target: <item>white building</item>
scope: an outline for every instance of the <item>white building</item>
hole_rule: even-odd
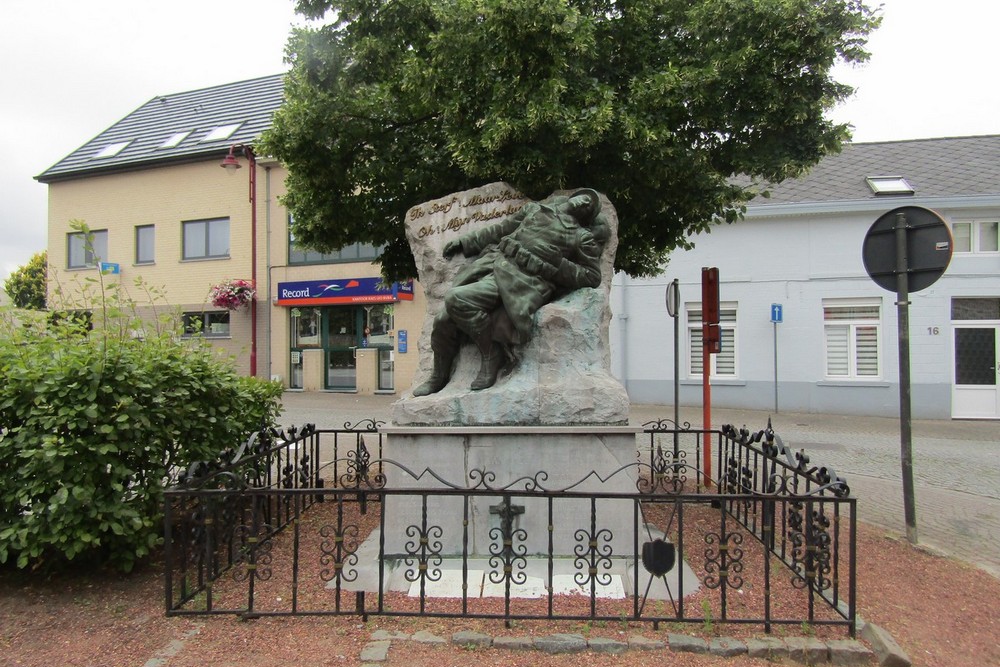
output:
[[[826,157],[807,176],[772,187],[770,198],[752,201],[744,221],[719,227],[695,239],[694,250],[674,253],[662,277],[643,281],[617,275],[612,297],[615,316],[612,322],[613,371],[625,384],[633,403],[673,403],[674,325],[665,308],[665,288],[675,277],[679,282],[682,306],[679,315],[679,404],[701,405],[700,301],[701,267],[719,267],[723,338],[722,353],[712,358],[712,405],[752,409],[892,416],[899,415],[899,370],[896,295],[877,286],[865,272],[861,248],[868,229],[882,214],[901,206],[922,206],[937,212],[952,230],[954,252],[949,268],[935,284],[910,296],[911,409],[914,418],[1000,418],[1000,351],[1000,249],[997,244],[1000,215],[1000,135],[847,145],[841,154]],[[781,308],[781,323],[772,322],[775,304]],[[879,183],[894,186],[880,192]]]

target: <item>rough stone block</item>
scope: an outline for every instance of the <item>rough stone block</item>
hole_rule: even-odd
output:
[[[670,633],[668,636],[668,644],[671,651],[676,652],[688,652],[702,654],[708,653],[708,643],[703,639],[687,635]]]
[[[468,631],[461,631],[453,634],[451,639],[452,643],[458,645],[466,647],[487,648],[491,646],[493,642],[493,638],[488,635],[476,632]]]
[[[535,648],[549,654],[555,654],[578,653],[587,650],[587,641],[582,635],[572,634],[556,634],[545,637],[536,638],[534,641]]]
[[[866,623],[861,632],[862,639],[870,643],[880,664],[884,667],[909,667],[912,663],[908,656],[889,633],[880,627],[871,623]]]
[[[445,639],[439,636],[433,634],[427,631],[420,631],[412,635],[411,639],[416,642],[426,644],[443,644],[447,643]]]
[[[749,639],[746,642],[747,651],[750,658],[761,658],[769,660],[779,660],[788,657],[789,653],[788,647],[783,640],[775,637],[765,637]]]
[[[588,645],[591,650],[598,653],[617,655],[624,653],[628,650],[629,644],[624,642],[608,638],[593,638],[588,641]]]
[[[826,640],[830,655],[830,661],[833,665],[844,666],[864,665],[869,664],[870,660],[874,657],[874,653],[860,642],[853,640]]]
[[[649,639],[640,635],[630,636],[628,643],[630,649],[642,651],[665,649],[666,645],[662,640]]]
[[[493,648],[511,650],[533,650],[535,647],[533,638],[524,636],[520,637],[510,637],[502,636],[493,639]]]
[[[725,657],[733,657],[747,653],[747,648],[745,643],[734,638],[725,637],[713,638],[709,644],[709,654]]]
[[[378,663],[385,662],[388,657],[388,653],[391,643],[387,640],[369,642],[362,650],[360,658],[362,662],[371,663]]]
[[[828,662],[829,651],[825,643],[813,637],[792,637],[785,640],[789,653],[791,659],[801,663],[812,665]]]

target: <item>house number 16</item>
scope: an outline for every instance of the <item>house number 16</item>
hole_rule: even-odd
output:
[[[936,327],[928,327],[927,329],[928,335],[936,336],[940,334],[940,330],[939,327],[934,326]]]

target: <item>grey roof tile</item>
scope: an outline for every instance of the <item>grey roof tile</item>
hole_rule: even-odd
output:
[[[149,167],[153,164],[188,161],[225,153],[232,144],[253,142],[271,123],[273,114],[282,104],[284,73],[250,80],[168,95],[160,95],[147,102],[43,172],[35,178],[44,183],[98,174]],[[231,136],[211,142],[202,140],[216,128],[233,124],[240,125]],[[108,146],[128,141],[126,147],[114,156],[100,158],[94,157]],[[180,143],[172,147],[163,147],[164,142],[174,134],[190,132]]]
[[[906,195],[876,196],[866,184],[866,176],[900,176],[906,179],[919,197],[944,197],[1000,194],[1000,135],[981,136],[851,144],[845,145],[841,153],[826,156],[806,174],[770,187],[771,197],[767,199],[757,197],[751,205],[869,200],[878,199],[906,199]]]

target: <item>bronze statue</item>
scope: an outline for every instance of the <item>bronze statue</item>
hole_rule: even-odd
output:
[[[459,253],[476,259],[460,270],[444,300],[444,309],[435,319],[431,335],[433,370],[429,379],[413,390],[414,397],[437,393],[447,385],[460,344],[460,334],[465,334],[475,343],[482,355],[481,367],[471,386],[472,391],[492,387],[505,360],[509,369],[518,361],[514,347],[529,340],[534,313],[544,305],[578,288],[599,286],[601,281],[600,259],[610,232],[600,213],[601,204],[598,192],[583,188],[570,196],[555,196],[541,202],[531,202],[501,222],[468,233],[445,244],[443,254],[446,259]]]

